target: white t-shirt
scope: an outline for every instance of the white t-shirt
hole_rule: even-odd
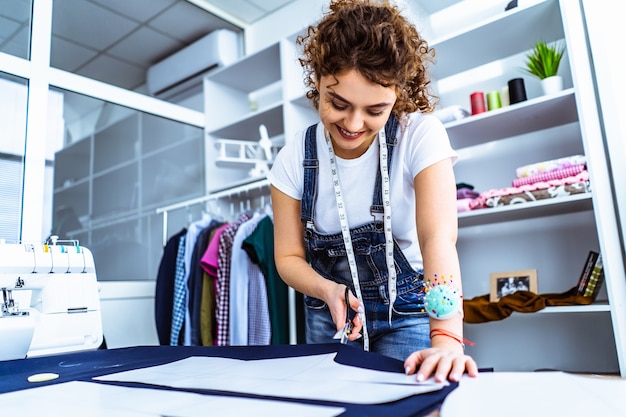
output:
[[[399,121],[398,142],[393,151],[390,179],[392,230],[394,237],[413,268],[418,269],[422,268],[422,259],[417,238],[415,219],[415,193],[413,182],[416,175],[425,168],[447,158],[452,158],[455,163],[458,156],[451,147],[447,133],[441,122],[435,116],[414,113]],[[355,159],[336,158],[342,193],[346,208],[348,223],[350,228],[371,222],[373,218],[370,212],[377,171],[379,167],[379,144],[377,138],[363,155]],[[324,136],[324,128],[320,121],[317,127],[317,154],[319,162],[318,179],[318,193],[314,214],[316,230],[322,233],[340,233],[341,229],[330,167],[330,156]],[[268,175],[271,184],[287,195],[298,200],[302,200],[304,175],[303,166],[305,129],[293,140],[287,143],[278,154]]]

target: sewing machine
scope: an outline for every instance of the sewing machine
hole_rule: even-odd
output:
[[[2,293],[0,317],[0,360],[18,359],[52,354],[96,349],[102,344],[103,338],[100,303],[94,261],[91,252],[76,241],[58,241],[53,237],[50,244],[6,243],[0,240],[0,289]]]

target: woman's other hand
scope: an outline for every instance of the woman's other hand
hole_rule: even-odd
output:
[[[472,377],[478,376],[478,368],[476,363],[470,356],[465,355],[461,346],[445,345],[444,346],[432,347],[412,353],[405,361],[405,369],[407,374],[417,373],[416,377],[418,381],[424,381],[433,376],[436,382],[442,382],[446,380],[456,382],[460,380],[462,375],[465,373]]]

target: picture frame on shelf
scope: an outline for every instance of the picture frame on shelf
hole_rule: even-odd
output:
[[[490,302],[497,302],[503,297],[514,293],[518,291],[528,291],[536,293],[538,290],[537,269],[528,269],[526,270],[521,270],[501,272],[495,272],[490,274]]]

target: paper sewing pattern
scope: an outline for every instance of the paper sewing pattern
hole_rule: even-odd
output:
[[[46,417],[81,417],[85,416],[96,417],[162,417],[166,416],[187,417],[203,417],[210,415],[237,417],[248,417],[252,414],[256,417],[336,417],[346,410],[342,407],[323,406],[282,401],[213,395],[209,395],[150,388],[133,388],[90,382],[73,381],[64,383],[8,393],[0,395],[3,412],[9,415],[25,415],[30,416],[41,415],[44,409]]]
[[[243,360],[215,357],[192,357],[162,365],[122,372],[94,378],[99,381],[108,381],[142,383],[178,388],[212,390],[288,398],[332,401],[357,404],[374,404],[392,401],[418,394],[435,391],[443,388],[448,383],[435,383],[432,379],[418,384],[414,375],[371,370],[339,364],[334,361],[336,353],[329,354],[282,358],[254,360]]]

